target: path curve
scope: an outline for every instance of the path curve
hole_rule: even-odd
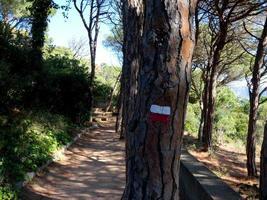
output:
[[[105,128],[100,128],[95,130],[91,130],[85,134],[79,139],[67,150],[63,159],[53,163],[47,168],[43,174],[38,176],[29,184],[25,187],[22,193],[22,199],[29,200],[65,199],[72,200],[119,200],[122,195],[125,183],[124,143],[118,139],[117,135],[114,131],[113,127],[107,127]]]

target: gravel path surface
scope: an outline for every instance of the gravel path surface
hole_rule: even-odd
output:
[[[59,161],[53,163],[41,174],[33,179],[33,181],[24,188],[22,194],[22,199],[29,200],[61,199],[80,200],[119,200],[123,192],[125,181],[124,143],[118,139],[118,135],[114,132],[113,127],[106,127],[93,130],[85,134],[72,145],[66,152],[64,157]]]

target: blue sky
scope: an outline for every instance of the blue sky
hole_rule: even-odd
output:
[[[53,44],[57,45],[58,46],[63,46],[68,47],[68,42],[74,38],[78,39],[83,38],[87,40],[87,33],[76,10],[73,7],[69,12],[68,17],[69,15],[68,19],[65,19],[62,14],[62,11],[60,10],[57,11],[56,15],[51,18],[49,24],[48,29],[48,33],[49,37],[53,39]],[[103,45],[103,40],[104,40],[106,36],[110,34],[110,31],[108,25],[102,24],[100,29],[100,33],[99,35],[97,53],[96,60],[97,64],[106,63],[110,64],[111,65],[118,65],[119,62],[118,62],[117,58],[110,49],[105,48]],[[57,1],[54,1],[60,5],[64,4],[65,0],[56,0]]]
[[[53,39],[53,43],[58,46],[63,46],[68,47],[68,43],[75,37],[78,41],[81,37],[87,40],[87,33],[77,12],[73,7],[69,12],[68,19],[63,18],[62,10],[58,10],[55,16],[51,18],[49,23],[48,32],[49,37]],[[97,64],[106,63],[110,65],[119,65],[116,55],[109,49],[105,48],[103,45],[103,41],[106,37],[106,36],[110,34],[110,28],[107,24],[102,24],[100,30],[97,52],[96,60]],[[228,85],[237,95],[242,98],[248,98],[248,93],[245,80],[235,81]],[[64,5],[67,0],[56,0],[54,1],[60,5]]]

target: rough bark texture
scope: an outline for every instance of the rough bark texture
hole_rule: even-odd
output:
[[[194,16],[195,5],[196,1],[178,0],[166,0],[164,1],[152,0],[143,1],[139,0],[128,0],[124,5],[126,17],[124,22],[125,32],[124,62],[131,74],[131,80],[128,82],[130,89],[125,88],[129,95],[126,131],[126,166],[127,170],[126,175],[127,179],[126,186],[122,199],[125,200],[153,200],[160,199],[164,200],[179,199],[179,161],[184,124],[185,114],[191,75],[191,62],[194,45],[194,37],[192,25],[192,16]],[[170,107],[171,113],[167,122],[153,121],[150,117],[150,108],[152,104]]]
[[[246,148],[247,158],[247,168],[248,176],[256,176],[257,174],[256,164],[255,157],[255,150],[256,146],[255,142],[256,126],[258,111],[260,96],[260,92],[261,70],[262,66],[263,68],[264,61],[264,57],[265,53],[264,52],[267,46],[267,17],[265,23],[262,33],[261,37],[259,40],[255,61],[253,68],[252,77],[251,81],[252,87],[249,93],[250,93],[250,106],[249,121],[248,125],[247,144]]]
[[[121,135],[126,136],[126,131],[128,127],[129,121],[133,114],[135,101],[137,93],[138,82],[137,82],[141,59],[141,43],[143,27],[143,12],[140,11],[143,7],[142,3],[144,2],[140,0],[130,0],[123,2],[123,22],[124,26],[123,27],[124,34],[123,55],[124,53],[122,71],[121,88],[123,95],[122,104],[122,116],[121,131]],[[127,155],[127,148],[126,153]]]
[[[264,132],[264,136],[262,146],[261,153],[260,170],[260,200],[266,200],[267,198],[267,120],[266,122]]]

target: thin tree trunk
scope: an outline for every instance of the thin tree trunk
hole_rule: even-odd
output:
[[[124,96],[122,95],[124,95],[122,91],[122,84],[121,84],[120,88],[118,101],[117,104],[117,110],[118,108],[117,114],[115,127],[115,131],[120,135],[120,139],[124,139],[124,135],[122,131],[121,130],[122,118],[123,104],[123,100]],[[122,76],[123,70],[121,73],[120,79],[120,83],[122,83],[122,80],[123,74]]]
[[[121,76],[121,73],[120,73],[117,78],[114,85],[110,95],[109,103],[107,105],[106,110],[105,108],[106,112],[108,112],[112,104],[112,101],[114,97],[117,86]]]
[[[164,1],[152,0],[143,1],[133,0],[128,0],[126,6],[127,12],[135,16],[127,20],[127,29],[129,30],[126,34],[128,44],[136,44],[139,51],[132,54],[124,54],[124,58],[137,64],[139,70],[131,69],[133,80],[130,85],[136,95],[130,95],[130,110],[133,112],[128,112],[128,126],[126,130],[126,156],[127,176],[126,187],[122,199],[125,200],[154,200],[158,199],[171,200],[175,200],[179,199],[179,162],[186,109],[191,76],[191,63],[194,44],[193,23],[192,16],[194,15],[195,1],[189,1],[179,0],[175,1],[169,0]],[[131,27],[131,22],[137,19],[140,26],[141,33],[132,38],[127,37],[136,27]]]
[[[122,131],[121,131],[122,115],[122,108],[123,104],[121,102],[121,98],[119,101],[120,103],[118,103],[118,111],[116,119],[115,130],[120,136],[120,139],[124,139],[124,135]]]
[[[93,87],[95,75],[95,68],[96,66],[95,61],[95,57],[93,53],[91,56],[91,70],[89,80],[89,86],[90,98],[89,107],[90,117],[89,121],[92,122],[93,116],[92,109],[94,105],[93,91]]]
[[[264,132],[263,142],[262,144],[261,153],[260,170],[260,200],[266,200],[267,198],[267,120],[266,122]]]
[[[256,90],[252,89],[255,91],[251,94],[252,96],[250,102],[250,110],[248,126],[247,143],[246,149],[247,155],[247,168],[248,176],[251,177],[256,176],[257,174],[256,162],[255,157],[256,159],[256,152],[255,154],[256,148],[256,143],[255,139],[256,135],[256,124],[257,120],[258,104],[258,89]]]
[[[215,110],[216,92],[217,82],[217,78],[216,74],[212,74],[210,78],[210,81],[208,91],[209,95],[208,96],[208,100],[206,116],[206,122],[205,129],[204,142],[203,140],[204,146],[204,150],[207,151],[212,147],[212,136],[214,120]]]
[[[203,102],[204,101],[200,100],[200,111],[201,109],[200,119],[198,131],[198,138],[199,142],[202,142],[203,139],[202,138],[203,134],[202,136],[203,131],[204,121],[204,107]]]
[[[206,119],[207,121],[208,104],[209,94],[209,89],[208,91],[210,82],[209,80],[208,71],[208,69],[205,76],[204,84],[203,95],[202,99],[203,103],[203,113],[201,113],[203,116],[203,122],[202,135],[201,133],[202,138],[202,142],[203,144],[205,143],[206,135],[207,124]]]
[[[267,45],[267,18],[266,16],[264,28],[262,32],[261,38],[259,40],[255,61],[253,69],[251,82],[252,84],[252,91],[250,91],[250,106],[249,121],[248,125],[247,144],[246,148],[247,158],[247,167],[248,177],[252,177],[257,175],[257,171],[255,157],[255,151],[256,149],[255,144],[256,130],[256,126],[258,111],[260,96],[260,92],[261,70],[262,66],[263,68],[264,60],[264,52]]]

